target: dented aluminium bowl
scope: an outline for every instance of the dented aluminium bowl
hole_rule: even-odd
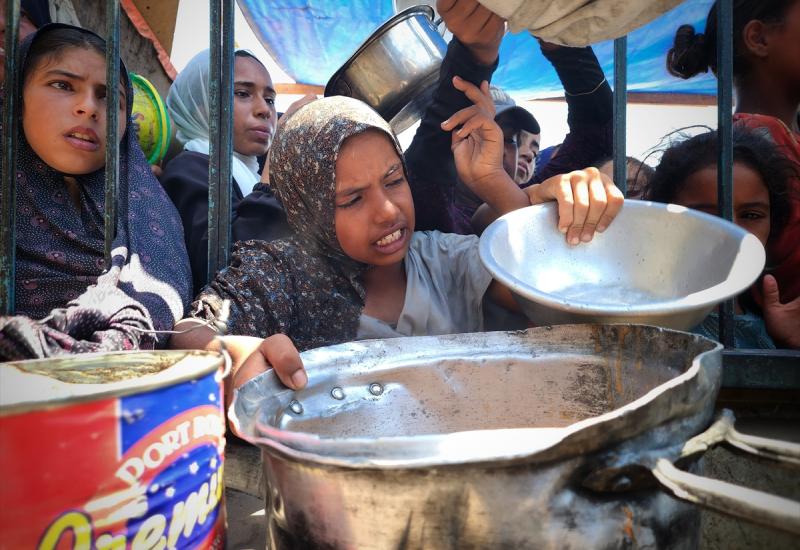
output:
[[[765,264],[765,249],[754,235],[726,220],[677,205],[628,200],[605,232],[596,234],[591,242],[570,247],[557,227],[557,207],[555,203],[542,204],[514,211],[493,222],[482,235],[479,248],[482,262],[495,279],[511,290],[523,311],[536,325],[574,323],[636,323],[688,330],[699,324],[719,303],[744,291],[758,278]]]

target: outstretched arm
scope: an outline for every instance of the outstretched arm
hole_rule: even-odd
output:
[[[568,119],[569,131],[558,151],[546,165],[537,168],[531,183],[541,183],[553,176],[567,173],[595,165],[613,154],[613,94],[600,65],[591,47],[579,48],[563,47],[540,41],[542,53],[552,64],[559,76],[565,91],[565,96],[568,107]]]
[[[505,28],[505,22],[474,0],[440,0],[437,4],[437,10],[454,36],[449,45],[440,69],[439,80],[412,142],[404,154],[416,210],[416,227],[420,230],[438,229],[449,233],[454,229],[451,217],[456,179],[456,174],[450,148],[450,136],[441,127],[441,123],[449,118],[456,112],[472,104],[452,83],[453,77],[458,75],[477,86],[484,80],[490,80],[497,65],[499,47]]]

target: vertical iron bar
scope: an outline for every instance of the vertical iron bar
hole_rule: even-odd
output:
[[[106,84],[107,88],[106,115],[107,126],[106,130],[105,175],[104,239],[105,265],[106,270],[110,269],[112,246],[116,231],[117,203],[119,172],[119,159],[118,155],[119,143],[118,137],[119,117],[119,85],[120,79],[119,32],[120,10],[118,0],[106,0]],[[133,101],[132,97],[125,100],[129,102]]]
[[[627,99],[627,35],[614,40],[614,69],[613,130],[613,155],[614,159],[613,166],[614,182],[623,194],[627,193],[626,119]]]
[[[717,65],[718,87],[717,95],[718,101],[718,201],[719,215],[729,221],[733,219],[733,205],[732,201],[733,187],[732,171],[733,167],[732,134],[732,110],[733,40],[733,13],[732,0],[718,0],[717,5]],[[720,308],[719,339],[727,348],[733,347],[734,321],[734,299],[724,301]]]
[[[20,3],[15,0],[6,0],[5,61],[5,91],[3,102],[2,168],[0,198],[0,275],[2,282],[0,289],[0,314],[9,315],[14,313],[15,305],[15,238],[16,170],[17,152],[16,148],[17,126],[17,119],[16,115],[18,108],[16,93],[19,78],[16,68],[16,60],[18,49],[18,39],[20,12]]]
[[[230,242],[231,194],[233,68],[234,59],[233,50],[234,19],[233,0],[211,0],[210,9],[210,49],[209,98],[211,106],[210,122],[209,178],[208,252],[207,281],[211,280],[217,271],[228,265]]]

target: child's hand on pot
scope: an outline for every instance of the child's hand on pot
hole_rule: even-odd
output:
[[[273,368],[281,381],[287,386],[296,390],[302,389],[307,383],[307,376],[298,351],[289,337],[283,334],[276,334],[262,340],[257,349],[252,352],[234,372],[233,389],[237,389],[242,385],[257,375]]]

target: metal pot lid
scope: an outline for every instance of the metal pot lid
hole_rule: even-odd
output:
[[[493,462],[541,462],[585,453],[635,436],[670,419],[686,417],[702,410],[717,397],[721,375],[721,345],[697,335],[642,325],[563,325],[516,332],[496,332],[353,342],[309,351],[301,354],[310,379],[306,388],[296,393],[282,385],[272,371],[261,374],[238,389],[228,414],[233,428],[240,436],[272,453],[298,460],[354,468],[411,468]]]

